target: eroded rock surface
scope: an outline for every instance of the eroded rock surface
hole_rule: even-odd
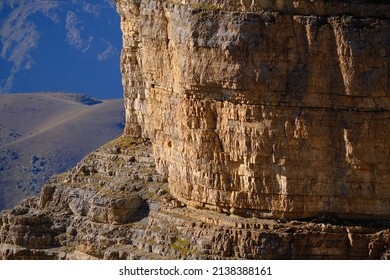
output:
[[[256,259],[387,259],[390,255],[390,227],[387,222],[355,221],[338,220],[333,217],[323,217],[310,221],[288,221],[241,217],[208,210],[186,207],[169,194],[167,180],[155,172],[155,164],[151,152],[151,145],[143,140],[132,140],[128,138],[120,138],[108,144],[86,157],[79,165],[68,172],[54,177],[44,187],[40,198],[30,198],[23,201],[15,208],[1,213],[0,224],[0,259],[234,259],[239,258]]]
[[[122,68],[127,114],[126,134],[151,139],[158,172],[167,176],[172,195],[187,205],[247,216],[278,218],[307,218],[325,214],[335,215],[341,218],[376,219],[390,218],[390,147],[388,143],[390,108],[390,68],[390,5],[385,1],[172,1],[143,0],[139,1],[118,1],[118,10],[122,18],[124,45],[122,56]]]
[[[390,146],[386,138],[390,134],[389,112],[389,80],[390,7],[387,1],[327,1],[289,1],[117,0],[123,34],[122,68],[127,121],[124,136],[107,144],[85,158],[73,169],[52,178],[44,187],[40,197],[24,200],[16,208],[0,213],[0,259],[351,259],[390,259],[390,195],[389,180]]]

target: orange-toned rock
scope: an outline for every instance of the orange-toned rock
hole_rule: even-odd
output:
[[[0,259],[385,259],[390,259],[390,192],[389,145],[387,139],[390,132],[389,113],[389,33],[390,4],[380,0],[365,1],[299,0],[290,1],[202,0],[117,0],[118,10],[121,15],[124,40],[122,67],[127,117],[125,135],[106,144],[83,159],[78,165],[67,172],[54,176],[43,188],[40,198],[29,198],[19,203],[14,209],[0,212]]]
[[[345,218],[390,218],[390,146],[388,141],[390,109],[389,75],[390,55],[390,6],[384,1],[300,1],[170,1],[144,0],[140,1],[118,1],[118,10],[121,15],[124,44],[122,56],[122,69],[127,111],[126,135],[150,138],[153,143],[154,154],[159,172],[168,176],[170,191],[175,197],[188,205],[242,215],[276,218],[304,218],[317,216],[326,213]]]

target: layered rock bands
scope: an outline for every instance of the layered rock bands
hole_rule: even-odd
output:
[[[390,132],[390,19],[390,5],[385,1],[258,1],[201,1],[118,0],[117,5],[121,16],[124,45],[122,55],[122,68],[127,116],[126,135],[151,139],[158,172],[168,177],[170,191],[175,198],[190,206],[246,216],[277,218],[304,218],[327,214],[343,218],[390,218],[390,147],[388,139]]]
[[[324,216],[312,220],[290,221],[241,217],[208,210],[185,207],[169,193],[167,179],[156,173],[154,160],[151,156],[151,145],[141,139],[136,140],[122,137],[100,148],[83,159],[77,166],[66,173],[54,176],[43,188],[40,198],[33,197],[19,203],[14,209],[0,213],[0,259],[235,259],[239,258],[250,259],[390,259],[390,224],[385,221],[346,221]]]
[[[93,152],[72,169],[54,177],[44,186],[40,197],[26,199],[13,209],[0,213],[0,259],[336,259],[390,259],[390,119],[390,4],[383,0],[226,0],[168,0],[117,0],[123,34],[123,49],[121,58],[126,112],[126,126],[124,135]]]

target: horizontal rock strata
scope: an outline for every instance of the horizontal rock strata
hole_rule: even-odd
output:
[[[246,216],[277,218],[307,218],[329,213],[341,218],[361,219],[366,218],[381,219],[390,217],[390,147],[388,143],[390,108],[389,75],[390,55],[390,5],[384,1],[172,1],[143,0],[139,1],[118,1],[118,10],[121,16],[124,45],[122,56],[122,68],[127,114],[126,134],[151,139],[158,172],[168,177],[170,190],[173,196],[187,205]]]
[[[118,11],[122,17],[123,49],[121,58],[126,112],[126,126],[124,135],[93,152],[72,169],[54,177],[44,186],[40,197],[26,199],[13,209],[0,213],[0,259],[358,259],[390,259],[390,195],[389,180],[390,146],[387,140],[390,131],[389,74],[390,12],[388,1],[374,0],[314,0],[275,1],[201,0],[117,0]]]
[[[68,172],[54,177],[44,187],[40,197],[26,199],[13,209],[0,213],[0,259],[234,259],[238,258],[249,259],[389,259],[390,237],[389,224],[385,222],[355,221],[341,221],[331,217],[323,217],[310,221],[297,221],[267,220],[256,218],[246,218],[204,210],[185,207],[168,193],[166,179],[155,172],[153,157],[148,156],[152,147],[147,143],[121,138],[86,157],[79,165]],[[118,201],[130,199],[122,208]],[[141,205],[138,199],[142,199]]]

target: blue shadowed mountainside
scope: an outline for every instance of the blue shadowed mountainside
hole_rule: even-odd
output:
[[[122,94],[120,63],[119,55],[122,43],[119,16],[116,11],[114,0],[74,0],[70,1],[10,0],[2,0],[0,4],[0,93],[40,92],[44,91],[67,92],[78,92],[102,99],[121,98]]]

